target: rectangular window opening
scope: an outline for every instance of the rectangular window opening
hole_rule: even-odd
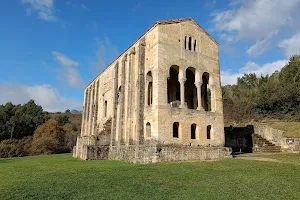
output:
[[[178,131],[179,133],[179,123],[178,122],[174,122],[173,125],[173,136],[174,138],[178,138],[179,136]]]
[[[211,125],[210,125],[208,126],[207,127],[207,139],[211,139]]]
[[[108,116],[107,115],[107,101],[105,101],[104,110],[104,117]]]
[[[188,46],[189,50],[192,50],[192,43],[191,45],[192,41],[192,39],[193,38],[189,37],[189,41]]]

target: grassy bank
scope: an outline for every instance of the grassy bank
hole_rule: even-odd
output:
[[[281,121],[279,122],[270,122],[269,124],[272,128],[277,129],[284,131],[287,131],[284,134],[285,137],[296,137],[300,138],[300,122],[285,122]]]
[[[63,154],[59,155],[37,156],[31,157],[0,159],[0,200],[9,199],[297,199],[300,195],[299,187],[300,183],[300,166],[295,163],[288,164],[247,160],[240,160],[232,158],[218,161],[204,162],[180,163],[165,163],[142,165],[138,165],[116,161],[83,161],[72,158],[70,154]],[[299,160],[300,155],[292,155]]]

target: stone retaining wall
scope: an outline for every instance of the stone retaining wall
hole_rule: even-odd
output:
[[[288,138],[283,136],[285,132],[281,130],[275,129],[266,124],[262,123],[255,123],[254,126],[254,133],[259,135],[268,140],[277,146],[281,146],[282,151],[284,152],[295,153],[299,153],[300,151],[300,138],[294,138],[292,137]]]
[[[84,145],[81,149],[81,154],[85,154],[84,156],[82,155],[79,157],[87,160],[99,160],[108,159],[119,160],[136,163],[155,163],[160,162],[181,161],[214,160],[223,158],[230,157],[231,149],[226,147],[207,147],[195,146],[169,145],[158,144],[156,145],[139,145],[141,146],[133,145],[110,146],[106,145],[94,146]]]

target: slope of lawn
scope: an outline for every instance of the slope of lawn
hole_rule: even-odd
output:
[[[270,122],[269,124],[272,128],[277,129],[284,131],[285,131],[284,136],[285,137],[296,137],[300,138],[300,122],[289,122],[279,121],[277,122]]]
[[[299,199],[300,195],[300,166],[296,163],[280,163],[259,161],[245,160],[230,158],[218,161],[202,162],[178,163],[166,163],[139,165],[117,161],[84,161],[72,158],[71,154],[63,154],[59,155],[35,156],[31,157],[0,159],[0,200],[9,199]],[[292,156],[299,160],[300,154]]]

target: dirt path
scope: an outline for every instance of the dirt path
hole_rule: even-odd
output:
[[[284,161],[272,158],[268,158],[269,155],[275,155],[271,153],[250,153],[248,154],[243,154],[237,155],[237,157],[235,158],[247,160],[251,160],[264,161],[269,162],[286,163],[290,164],[292,163],[284,162]]]
[[[242,156],[237,156],[236,158],[240,159],[249,160],[265,161],[270,162],[285,163],[285,162],[275,159],[265,157],[261,157],[249,156],[250,157]]]

